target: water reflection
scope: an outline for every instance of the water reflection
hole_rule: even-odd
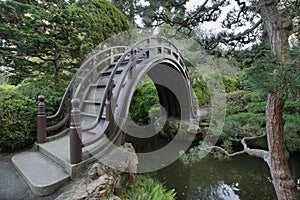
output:
[[[202,186],[198,186],[198,192],[197,196],[193,196],[189,194],[187,195],[187,199],[199,199],[200,196],[202,200],[203,199],[207,199],[212,200],[210,199],[219,200],[240,200],[239,196],[234,192],[239,190],[236,186],[235,184],[231,185],[227,185],[224,181],[219,181],[217,185],[215,186],[204,187]]]
[[[225,160],[222,161],[207,157],[201,160],[201,162],[188,166],[183,165],[181,161],[177,161],[166,167],[154,173],[151,173],[152,176],[165,183],[168,189],[174,188],[176,191],[178,200],[251,200],[255,199],[266,200],[272,200],[276,199],[275,192],[271,180],[269,169],[266,163],[261,159],[245,155],[241,155]],[[165,145],[166,142],[159,137],[155,137],[149,140],[131,140],[136,148],[137,152],[146,152],[160,148]],[[300,178],[300,153],[290,155],[290,168],[295,181]]]
[[[191,166],[185,166],[179,161],[178,161],[156,173],[156,178],[165,183],[168,188],[174,188],[177,193],[177,199],[181,200],[240,200],[238,199],[247,200],[257,199],[266,200],[271,200],[276,199],[275,191],[274,191],[270,176],[269,168],[263,160],[245,155],[241,155],[230,159],[222,161],[210,158],[203,159],[202,161]],[[293,171],[294,177],[299,177],[300,173],[300,159],[294,159],[292,162],[294,166]]]

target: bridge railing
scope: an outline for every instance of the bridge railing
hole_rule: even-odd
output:
[[[85,131],[91,130],[97,127],[101,120],[104,112],[104,108],[106,107],[106,120],[110,122],[110,127],[114,122],[113,116],[114,108],[111,104],[112,100],[112,90],[114,89],[114,97],[119,95],[121,88],[116,89],[114,86],[114,78],[118,70],[127,58],[128,62],[123,71],[121,77],[118,81],[124,81],[129,71],[133,66],[134,62],[138,60],[148,59],[156,54],[158,55],[165,54],[175,57],[180,64],[182,65],[185,76],[189,77],[188,71],[184,66],[181,53],[175,45],[169,40],[163,37],[155,36],[151,36],[137,42],[130,47],[122,46],[108,48],[92,56],[83,63],[70,82],[64,94],[58,110],[53,116],[46,117],[45,112],[45,98],[42,96],[38,97],[40,101],[39,105],[37,133],[38,143],[46,142],[46,131],[53,130],[60,128],[67,123],[71,121],[70,131],[75,131],[74,127],[80,126],[77,130],[76,134],[79,136]],[[107,63],[115,65],[109,76],[108,82],[105,87],[103,97],[100,104],[100,108],[95,121],[85,127],[80,127],[82,126],[73,120],[80,120],[80,112],[79,103],[77,100],[73,101],[73,109],[71,103],[71,99],[81,99],[83,90],[93,81],[97,79],[97,74]],[[102,137],[104,133],[99,133],[93,138],[87,141],[82,141],[78,142],[78,138],[74,137],[70,141],[74,139],[75,143],[71,147],[70,152],[76,157],[71,162],[75,164],[81,161],[81,153],[72,153],[72,151],[81,152],[83,147],[88,146],[98,141],[100,137]],[[62,113],[64,102],[67,102],[68,106],[68,114],[61,122],[54,126],[50,127],[46,127],[46,120],[57,118]]]
[[[99,68],[104,61],[108,61],[111,65],[116,60],[120,58],[123,53],[128,47],[126,46],[115,46],[98,52],[84,61],[71,80],[68,85],[63,96],[58,109],[55,114],[50,116],[46,116],[45,111],[45,97],[42,95],[39,96],[38,114],[37,127],[37,133],[38,143],[42,143],[46,141],[46,131],[52,131],[57,130],[68,124],[70,120],[70,116],[72,108],[71,100],[74,96],[73,93],[73,89],[79,87],[83,87],[79,83],[83,83],[81,79],[82,73],[85,81],[91,74],[95,73],[95,69],[99,70]],[[46,121],[58,118],[62,115],[63,109],[66,102],[67,104],[67,113],[65,117],[59,122],[56,125],[48,127]],[[96,64],[94,63],[99,60],[101,61]]]
[[[137,42],[127,49],[120,58],[115,65],[109,77],[109,80],[105,88],[102,100],[100,104],[100,108],[96,119],[93,123],[83,129],[83,131],[87,131],[96,128],[102,117],[105,106],[107,110],[115,109],[110,106],[111,100],[111,96],[114,82],[113,81],[117,71],[126,58],[130,57],[131,58],[125,67],[122,73],[121,78],[122,79],[118,81],[123,81],[125,77],[125,74],[127,74],[135,61],[139,59],[147,59],[151,57],[151,53],[155,50],[157,54],[163,54],[167,53],[167,54],[175,56],[183,67],[184,65],[183,61],[182,56],[179,50],[171,41],[166,38],[158,36],[152,36],[141,40]],[[99,133],[99,134],[87,141],[82,143],[82,147],[90,145],[98,141],[104,133]],[[119,90],[114,90],[114,96],[119,96],[121,88],[117,89]],[[111,115],[106,115],[106,117],[110,117],[110,119],[105,119],[111,121],[112,124],[114,120]],[[185,67],[184,74],[188,77],[190,77],[187,70]],[[151,43],[152,42],[155,44],[151,45]],[[167,52],[163,51],[166,50]],[[110,112],[113,113],[113,111]]]

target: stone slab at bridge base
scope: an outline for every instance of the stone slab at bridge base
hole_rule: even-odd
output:
[[[50,157],[46,154],[39,150],[38,143],[37,146],[37,151],[29,151],[14,155],[12,158],[12,162],[13,164],[29,186],[33,193],[39,196],[46,196],[51,194],[54,192],[64,184],[73,178],[78,174],[85,171],[88,165],[96,162],[100,162],[122,172],[135,173],[138,164],[137,157],[135,153],[134,149],[131,144],[126,143],[118,148],[112,148],[107,150],[105,154],[102,153],[89,158],[76,165],[71,165],[70,163],[64,162],[56,158],[54,159]],[[53,157],[54,155],[50,155]]]

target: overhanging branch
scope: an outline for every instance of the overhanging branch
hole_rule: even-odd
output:
[[[235,35],[229,39],[222,39],[221,42],[228,43],[228,42],[241,39],[242,37],[250,33],[254,30],[261,24],[263,23],[262,19],[260,19],[255,25],[248,29],[246,29],[246,30]]]
[[[248,155],[260,158],[266,158],[266,157],[269,153],[268,151],[259,149],[252,149],[248,148],[247,143],[246,145],[246,140],[251,140],[260,138],[265,136],[265,134],[263,134],[263,135],[247,137],[244,137],[241,141],[242,144],[244,148],[242,151],[240,151],[232,153],[229,152],[223,148],[218,146],[213,146],[202,148],[203,147],[198,147],[198,150],[207,152],[211,152],[211,150],[216,150],[223,153],[224,154],[230,157],[231,157],[242,154],[247,153]]]

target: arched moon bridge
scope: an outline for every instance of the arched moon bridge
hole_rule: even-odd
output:
[[[185,65],[181,54],[178,49],[170,40],[157,36],[152,36],[141,40],[130,46],[116,46],[105,49],[90,56],[81,66],[68,85],[56,114],[52,116],[46,116],[45,112],[47,99],[43,95],[39,96],[37,128],[37,141],[35,147],[35,151],[25,152],[15,155],[12,160],[17,169],[25,179],[34,193],[40,195],[48,195],[80,171],[89,163],[95,161],[95,157],[103,155],[111,145],[120,145],[124,139],[124,135],[130,131],[129,125],[132,121],[129,116],[129,108],[134,92],[144,77],[148,76],[155,85],[161,106],[166,117],[175,117],[188,122],[197,118],[197,112],[190,83],[190,78],[188,70]],[[52,119],[59,122],[52,126],[47,126]],[[138,134],[149,134],[142,127]],[[46,136],[50,131],[51,137]]]

